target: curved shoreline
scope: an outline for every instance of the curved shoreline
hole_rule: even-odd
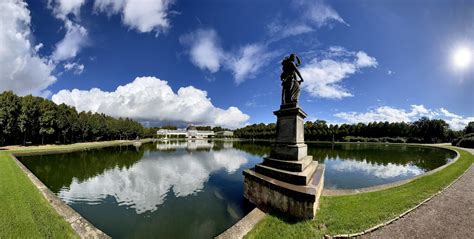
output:
[[[109,236],[97,228],[59,198],[45,185],[25,166],[12,154],[10,154],[11,157],[16,163],[19,167],[27,176],[36,188],[40,191],[43,196],[56,211],[72,228],[81,238],[110,238]]]
[[[332,202],[326,205],[323,215],[319,215],[319,221],[315,232],[311,233],[315,228],[311,226],[301,226],[294,227],[290,224],[287,224],[284,219],[280,219],[268,215],[247,234],[250,238],[258,238],[263,236],[270,237],[274,237],[278,235],[274,232],[279,228],[295,235],[300,235],[300,237],[314,237],[318,235],[322,237],[340,237],[355,236],[375,230],[383,226],[391,223],[411,212],[414,206],[419,207],[448,188],[460,179],[469,169],[474,151],[464,150],[463,148],[443,147],[448,145],[427,145],[411,144],[411,146],[436,147],[456,151],[457,157],[449,163],[430,171],[415,178],[411,178],[409,182],[397,182],[401,185],[391,187],[384,190],[377,190],[372,193],[358,193],[342,197],[334,196],[325,196],[327,203]],[[352,206],[343,203],[346,197],[350,201],[356,201],[363,203],[369,201],[376,204],[377,197],[368,195],[384,195],[390,197],[403,198],[404,196],[391,195],[398,191],[410,194],[418,195],[425,194],[438,183],[425,182],[428,184],[422,183],[432,178],[438,180],[445,177],[444,186],[428,194],[424,197],[422,196],[418,202],[381,221],[377,218],[380,216],[363,216],[369,221],[363,224],[367,224],[367,227],[363,226],[355,230],[352,229],[360,226],[350,226],[355,224],[360,225],[360,220],[350,219],[358,214],[361,209],[357,209],[357,203]],[[383,206],[365,206],[363,210],[370,209],[367,213],[376,215]],[[327,209],[335,206],[339,207],[344,206],[344,212],[337,215],[332,219],[327,218],[333,216],[329,215],[337,212],[337,208]],[[347,219],[340,221],[339,217],[343,216],[350,212]],[[326,228],[325,222],[329,222],[332,225],[333,229]],[[303,227],[310,231],[304,233],[300,233]],[[416,189],[414,185],[419,185],[421,188]],[[449,177],[453,174],[457,174],[457,177]],[[391,202],[391,200],[382,200],[385,202]],[[318,229],[321,225],[323,230]],[[349,209],[354,207],[354,211]],[[460,171],[461,167],[465,169]],[[322,212],[320,207],[318,211]],[[340,226],[334,226],[335,223]],[[387,215],[391,214],[388,211]],[[424,185],[431,185],[425,187]],[[350,233],[343,233],[347,231]]]
[[[8,152],[10,157],[38,190],[50,205],[71,227],[81,238],[102,238],[106,239],[110,237],[92,224],[59,198],[40,180],[22,163],[17,158],[17,156],[39,155],[64,153],[109,147],[124,145],[133,145],[136,141],[125,141],[120,141],[99,142],[89,143],[81,143],[71,146],[72,145],[48,146],[40,147],[32,149],[26,148],[11,150]],[[139,141],[143,143],[153,141],[150,139],[144,139]]]
[[[428,147],[438,148],[454,152],[456,153],[456,157],[449,162],[439,167],[419,175],[415,176],[411,178],[395,182],[362,188],[352,189],[323,189],[322,196],[339,196],[352,195],[362,193],[374,192],[383,190],[403,185],[419,178],[430,175],[439,171],[447,167],[452,164],[458,160],[460,156],[459,152],[453,149],[448,148],[437,145],[422,145]],[[417,145],[410,145],[413,146],[419,146]]]
[[[402,218],[411,212],[417,209],[421,206],[432,200],[434,198],[447,190],[451,187],[465,175],[473,167],[471,163],[471,166],[466,169],[463,173],[456,178],[445,187],[440,190],[424,200],[415,206],[411,208],[410,208],[397,216],[387,221],[374,226],[368,229],[359,232],[348,234],[328,235],[324,235],[325,238],[349,238],[360,237],[369,233],[373,232],[394,222]],[[459,156],[459,151],[458,154]]]
[[[96,228],[71,208],[59,199],[16,158],[15,155],[22,156],[37,154],[63,153],[77,151],[121,145],[132,144],[134,141],[123,142],[117,142],[92,145],[85,145],[71,148],[70,146],[60,147],[55,149],[11,150],[10,153],[21,169],[25,172],[32,182],[55,209],[73,228],[81,237],[90,237],[92,231],[102,238],[108,238],[107,235]],[[396,144],[417,147],[434,147],[452,151],[456,153],[456,157],[451,162],[425,173],[416,176],[412,178],[392,183],[359,189],[343,190],[324,190],[322,196],[329,196],[352,195],[362,193],[373,192],[395,187],[399,186],[440,171],[454,163],[460,158],[460,154],[457,150],[437,145],[405,144]],[[238,229],[243,223],[247,224],[245,230],[236,230],[241,237],[251,230],[263,217],[262,215],[255,217],[251,221],[250,225],[245,222],[248,221],[247,215],[225,231]],[[363,232],[364,234],[371,231],[388,224],[394,221],[413,210],[440,193],[456,182],[463,174],[453,181],[446,187],[442,190],[434,194],[429,198],[425,200],[415,207],[405,212],[396,218],[390,220],[382,225],[379,225]],[[70,209],[58,209],[54,204],[59,202],[61,204]],[[324,191],[334,191],[326,194]],[[38,181],[41,185],[37,185],[35,181]],[[73,217],[67,213],[73,213]],[[235,235],[235,231],[229,235]],[[226,235],[223,233],[217,237]],[[357,144],[367,144],[365,143],[354,143]],[[336,235],[344,237],[345,235]],[[54,198],[50,198],[51,194]]]

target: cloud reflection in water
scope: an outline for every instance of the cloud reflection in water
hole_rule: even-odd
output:
[[[200,151],[187,152],[182,150],[172,153],[166,153],[154,152],[148,155],[128,169],[122,169],[116,168],[106,171],[101,174],[82,182],[74,180],[69,187],[61,189],[58,196],[69,204],[75,201],[85,201],[91,204],[98,203],[103,200],[108,196],[113,196],[120,205],[126,205],[135,209],[137,214],[155,211],[159,205],[163,204],[168,193],[172,190],[176,197],[185,197],[201,191],[212,173],[223,169],[230,174],[236,172],[240,167],[248,162],[244,152],[232,149],[225,149],[227,150],[199,152]]]
[[[331,169],[340,172],[361,172],[365,174],[374,176],[378,178],[386,179],[391,178],[403,176],[415,176],[423,173],[423,170],[413,165],[399,165],[391,163],[384,165],[370,163],[365,160],[361,161],[351,160],[348,159],[344,160],[337,159],[335,160],[330,160],[335,162],[330,164]]]

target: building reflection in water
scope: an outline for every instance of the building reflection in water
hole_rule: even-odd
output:
[[[196,150],[206,149],[221,148],[228,149],[233,148],[233,142],[231,141],[217,141],[205,140],[196,140],[162,140],[156,144],[156,149],[161,150],[173,150],[177,149]]]

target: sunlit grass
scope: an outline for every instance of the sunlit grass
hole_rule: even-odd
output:
[[[55,211],[28,178],[16,164],[11,157],[9,152],[0,152],[0,238],[77,238],[77,235],[66,221],[59,215]]]
[[[16,147],[11,150],[0,151],[0,238],[73,238],[78,237],[70,226],[49,204],[38,189],[33,184],[24,172],[19,168],[11,157],[11,153],[27,152],[36,153],[72,151],[90,148],[94,148],[112,146],[126,143],[130,143],[133,141],[120,141],[115,141],[94,142],[86,143],[79,143],[68,145],[54,145],[22,147]]]
[[[413,207],[445,187],[463,173],[474,161],[474,156],[466,151],[458,150],[460,157],[457,161],[440,171],[397,187],[375,192],[345,196],[321,197],[320,208],[317,213],[316,220],[312,221],[291,222],[275,215],[268,215],[260,222],[255,227],[245,238],[320,238],[326,234],[332,235],[353,233],[362,231],[393,218]]]

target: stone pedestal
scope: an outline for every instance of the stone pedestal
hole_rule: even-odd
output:
[[[312,156],[307,156],[307,146],[304,142],[304,118],[308,115],[296,104],[290,104],[286,105],[281,105],[280,110],[273,112],[277,117],[277,136],[269,157],[264,158],[263,163],[257,165],[253,168],[244,171],[244,197],[264,210],[276,210],[284,213],[289,216],[297,218],[312,219],[315,214],[324,182],[324,165],[318,165],[318,161],[313,161]]]

